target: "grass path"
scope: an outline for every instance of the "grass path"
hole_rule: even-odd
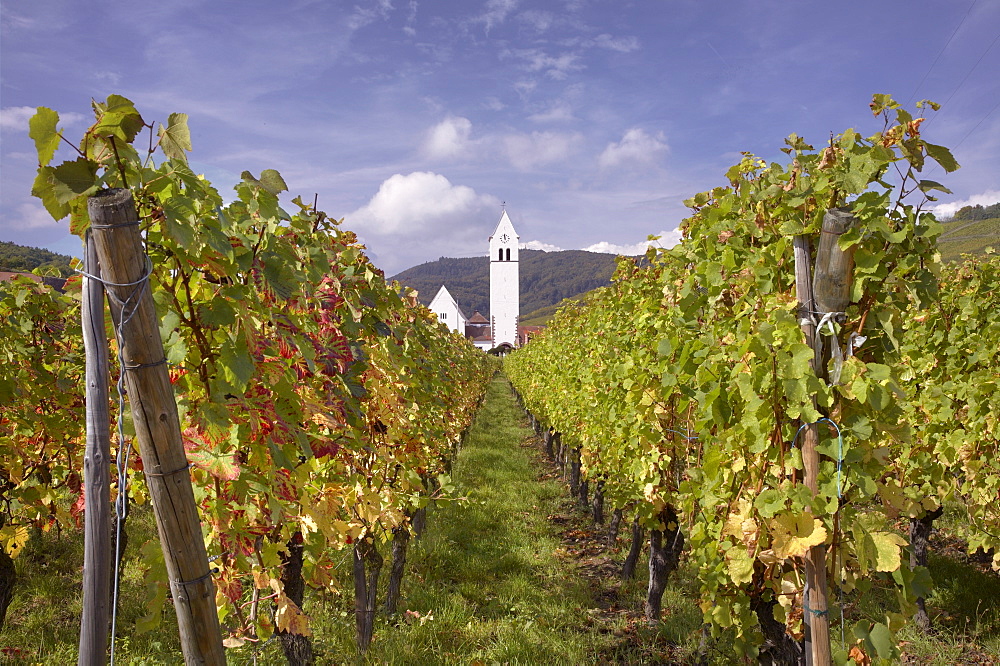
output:
[[[453,469],[453,480],[466,502],[444,504],[430,515],[427,533],[412,549],[400,608],[403,625],[393,627],[383,620],[367,659],[371,663],[427,664],[441,663],[566,664],[592,663],[607,639],[588,629],[588,612],[596,606],[588,581],[568,570],[566,562],[558,557],[562,544],[557,528],[548,519],[548,511],[565,497],[561,481],[539,478],[537,455],[528,439],[531,434],[504,378],[496,377]]]

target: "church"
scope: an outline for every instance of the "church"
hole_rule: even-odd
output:
[[[485,317],[477,311],[471,318],[467,317],[443,284],[429,306],[442,322],[471,339],[476,346],[484,350],[517,348],[526,342],[528,331],[537,327],[519,327],[519,299],[518,236],[505,209],[493,233],[489,238],[490,287],[490,319]]]

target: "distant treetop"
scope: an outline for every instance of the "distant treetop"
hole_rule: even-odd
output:
[[[987,206],[978,205],[972,206],[966,206],[958,210],[953,216],[953,220],[963,220],[974,221],[997,218],[1000,218],[1000,202]]]

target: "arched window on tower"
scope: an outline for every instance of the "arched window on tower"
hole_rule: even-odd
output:
[[[503,261],[503,248],[500,248],[498,252],[499,252],[498,261]]]
[[[510,255],[510,248],[507,248],[506,251],[506,261],[510,261],[511,260]]]

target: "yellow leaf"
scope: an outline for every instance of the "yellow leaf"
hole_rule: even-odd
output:
[[[900,548],[909,544],[901,535],[888,532],[872,532],[870,536],[875,545],[876,555],[875,570],[883,572],[889,572],[896,571],[901,566],[901,555]]]
[[[316,521],[312,515],[304,514],[299,517],[303,535],[307,535],[314,532],[317,532],[319,528]]]
[[[30,537],[30,532],[27,526],[17,526],[5,525],[0,531],[0,542],[10,557],[13,559],[17,557],[23,549]]]
[[[776,557],[780,560],[804,556],[810,548],[825,542],[827,535],[826,530],[819,519],[815,519],[807,513],[796,515],[785,514],[774,518],[771,522],[772,541],[771,545]]]
[[[255,570],[253,573],[255,587],[258,589],[266,589],[271,586],[271,580],[272,580],[268,574],[262,571]]]
[[[726,557],[729,574],[733,582],[737,584],[750,583],[753,577],[754,561],[745,550],[739,547],[732,547],[726,553]]]
[[[742,527],[743,521],[748,518],[752,505],[747,501],[742,499],[737,502],[736,510],[732,513],[728,517],[723,528],[723,535],[733,536],[738,539],[742,539],[743,532]]]
[[[309,627],[308,617],[303,613],[299,607],[284,594],[279,594],[277,601],[277,610],[275,616],[276,627],[280,631],[284,631],[288,633],[306,636],[311,636],[311,631]]]

